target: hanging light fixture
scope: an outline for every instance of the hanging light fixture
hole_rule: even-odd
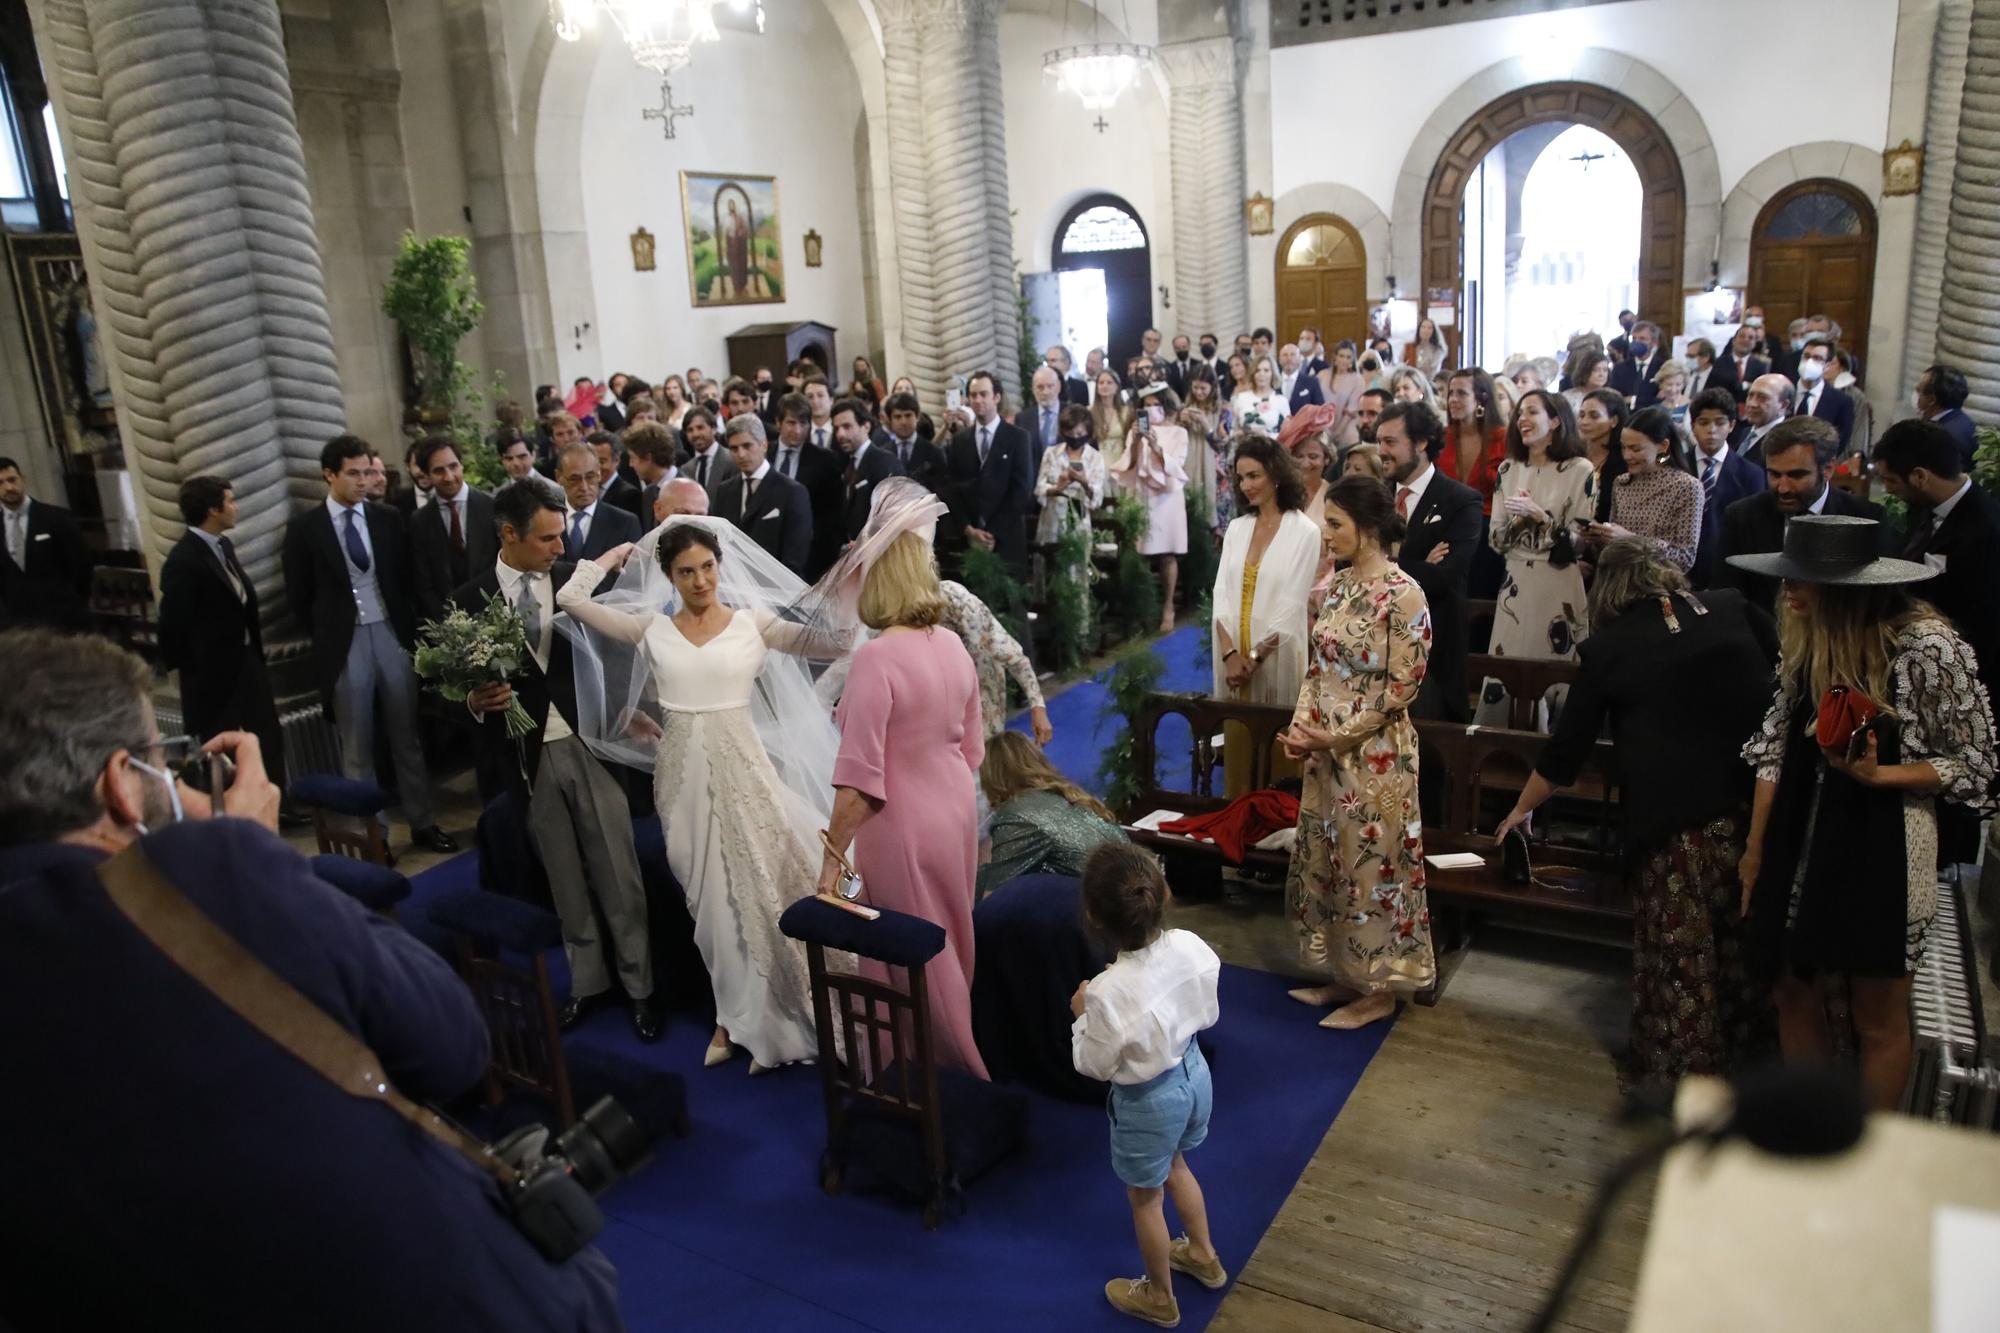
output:
[[[1101,41],[1101,9],[1094,9],[1093,42],[1050,50],[1044,55],[1044,74],[1053,78],[1059,88],[1078,97],[1087,111],[1098,112],[1112,108],[1152,62],[1153,47],[1126,42]],[[1121,21],[1128,32],[1131,28],[1121,0]]]
[[[612,21],[638,65],[666,76],[688,66],[694,46],[720,40],[714,14],[718,0],[548,0],[550,19],[560,40],[577,41],[584,31],[593,28],[600,14]],[[758,32],[764,31],[763,0],[727,0],[730,8],[738,12],[753,11]]]

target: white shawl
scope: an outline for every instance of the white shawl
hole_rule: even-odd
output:
[[[1295,706],[1304,677],[1309,623],[1307,601],[1319,565],[1321,532],[1302,511],[1287,511],[1260,563],[1248,635],[1239,626],[1244,570],[1256,517],[1253,512],[1233,519],[1226,530],[1212,600],[1214,622],[1242,652],[1276,632],[1280,643],[1262,664],[1241,696],[1230,691],[1223,674],[1221,637],[1215,635],[1212,647],[1212,694],[1218,698]]]

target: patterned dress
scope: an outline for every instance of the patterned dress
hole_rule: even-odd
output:
[[[1698,549],[1703,515],[1703,489],[1696,477],[1675,467],[1657,466],[1645,473],[1619,475],[1612,484],[1614,496],[1610,519],[1636,535],[1652,539],[1684,574],[1692,569]]]
[[[1504,558],[1505,570],[1498,596],[1488,651],[1495,656],[1575,658],[1577,645],[1588,633],[1588,609],[1582,573],[1575,559],[1575,521],[1593,519],[1596,473],[1587,457],[1537,465],[1511,458],[1501,465],[1495,487],[1488,536],[1489,547]],[[1508,723],[1507,693],[1496,679],[1485,679],[1473,720],[1482,725],[1505,727]],[[1549,514],[1546,522],[1515,518],[1504,509],[1504,498],[1524,494]],[[1548,702],[1558,709],[1568,690],[1561,686],[1550,689]],[[1567,563],[1557,564],[1565,550],[1570,553]]]
[[[1022,690],[1028,708],[1045,707],[1035,668],[1018,641],[1009,634],[982,601],[962,585],[945,579],[939,585],[950,611],[950,626],[959,636],[971,656],[977,672],[985,737],[996,735],[1005,728],[1008,714],[1007,680],[1010,676]]]
[[[1412,994],[1435,981],[1436,970],[1426,898],[1418,788],[1417,734],[1407,712],[1424,679],[1432,635],[1430,615],[1422,590],[1408,575],[1393,567],[1370,580],[1343,569],[1311,633],[1311,660],[1295,713],[1295,721],[1330,730],[1343,741],[1339,749],[1311,754],[1305,762],[1299,824],[1287,880],[1287,907],[1300,931],[1302,957],[1331,970],[1334,981],[1362,993]]]

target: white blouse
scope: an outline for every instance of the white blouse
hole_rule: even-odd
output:
[[[1103,972],[1090,979],[1085,990],[1084,1012],[1072,1024],[1073,1067],[1083,1076],[1126,1085],[1145,1083],[1178,1064],[1197,1033],[1215,1024],[1219,1016],[1218,996],[1219,958],[1200,937],[1186,930],[1172,928],[1141,949],[1122,952]]]
[[[1235,517],[1226,528],[1211,601],[1214,622],[1238,649],[1246,652],[1275,632],[1279,643],[1259,667],[1243,694],[1235,695],[1224,682],[1220,636],[1211,635],[1212,695],[1216,698],[1294,706],[1305,674],[1307,637],[1310,629],[1308,596],[1318,572],[1322,536],[1319,528],[1301,511],[1287,511],[1259,564],[1250,624],[1247,631],[1240,625],[1243,579],[1256,519],[1255,512]]]
[[[1259,394],[1254,391],[1243,391],[1234,396],[1231,403],[1236,428],[1240,430],[1250,425],[1260,425],[1265,432],[1275,437],[1281,424],[1291,414],[1287,397],[1275,390],[1267,394]]]

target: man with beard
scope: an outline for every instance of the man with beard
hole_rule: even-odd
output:
[[[1839,453],[1839,431],[1821,418],[1799,416],[1782,421],[1765,437],[1763,466],[1769,489],[1732,502],[1722,513],[1721,560],[1715,568],[1715,584],[1740,589],[1749,602],[1774,615],[1780,581],[1729,565],[1727,556],[1781,552],[1785,527],[1789,519],[1802,513],[1844,515],[1882,521],[1882,508],[1829,485],[1828,474]],[[1886,523],[1878,531],[1887,536]]]

